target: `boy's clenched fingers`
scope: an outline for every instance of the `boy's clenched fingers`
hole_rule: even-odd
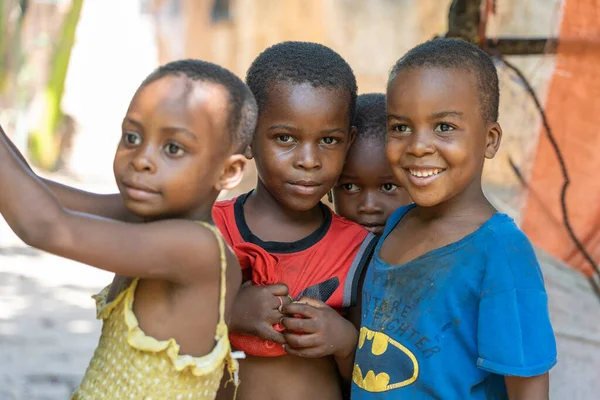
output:
[[[311,319],[285,317],[279,322],[288,330],[297,332],[310,333],[315,333],[320,331],[321,325],[317,320]]]

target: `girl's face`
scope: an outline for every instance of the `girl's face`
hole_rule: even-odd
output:
[[[228,149],[232,148],[226,127],[228,98],[225,89],[219,85],[207,82],[193,82],[192,87],[186,78],[167,76],[155,81],[140,89],[133,98],[122,125],[122,136],[115,157],[113,167],[116,180],[125,205],[133,213],[145,219],[158,219],[168,217],[196,217],[200,214],[210,214],[210,207],[220,188],[219,181],[230,160]]]

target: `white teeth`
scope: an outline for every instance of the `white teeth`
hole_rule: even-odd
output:
[[[410,174],[417,177],[427,177],[439,174],[442,170],[443,169],[439,169],[435,168],[437,169],[409,169]]]

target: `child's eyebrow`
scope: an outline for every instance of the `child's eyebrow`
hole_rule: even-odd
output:
[[[163,127],[159,130],[163,133],[175,135],[173,134],[182,134],[194,140],[198,140],[197,139],[196,135],[192,132],[185,128],[179,127]]]
[[[430,117],[432,119],[436,119],[447,117],[451,117],[462,118],[464,114],[464,113],[457,111],[442,111],[431,114]],[[404,121],[407,121],[411,119],[405,116],[401,116],[392,114],[388,114],[387,117],[388,120],[393,119]]]
[[[297,128],[287,125],[281,124],[277,124],[277,125],[270,126],[268,130],[285,129],[290,130],[294,130]]]
[[[170,135],[179,134],[183,134],[194,140],[198,140],[195,134],[187,129],[182,127],[170,126],[160,128],[161,133],[172,134]],[[129,117],[125,117],[123,121],[124,123],[126,122],[136,126],[138,129],[143,130],[143,125],[139,122]]]
[[[268,128],[269,132],[271,130],[283,129],[290,130],[294,130],[298,129],[292,126],[282,124],[278,124],[272,126]],[[339,128],[332,128],[334,129],[324,130],[319,133],[324,134],[341,133],[343,134],[347,132],[343,129]]]
[[[453,117],[462,118],[463,114],[464,115],[462,112],[454,111],[440,111],[442,112],[433,113],[431,116],[431,118],[436,118]]]
[[[340,128],[333,128],[335,129],[324,130],[320,132],[323,134],[342,133],[346,133],[346,131]]]
[[[136,126],[137,128],[142,129],[143,129],[143,127],[141,123],[131,118],[127,117],[126,116],[123,120],[124,124],[126,122]]]
[[[387,116],[387,120],[396,119],[396,120],[400,120],[404,121],[409,120],[409,118],[405,116],[396,115],[388,113]]]

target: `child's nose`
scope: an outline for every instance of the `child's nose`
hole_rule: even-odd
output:
[[[147,147],[140,150],[134,157],[131,162],[132,167],[139,172],[155,172],[156,168],[154,161],[153,161],[150,153],[150,149]]]
[[[417,130],[411,137],[411,138],[407,151],[415,156],[420,157],[435,152],[435,148],[433,143],[433,139],[430,132],[426,130]]]
[[[367,191],[364,195],[359,204],[358,213],[363,214],[382,214],[383,210],[376,198],[376,194]]]
[[[321,167],[321,162],[318,153],[317,149],[309,143],[303,146],[299,147],[297,156],[296,161],[296,167],[304,169],[313,169]]]

